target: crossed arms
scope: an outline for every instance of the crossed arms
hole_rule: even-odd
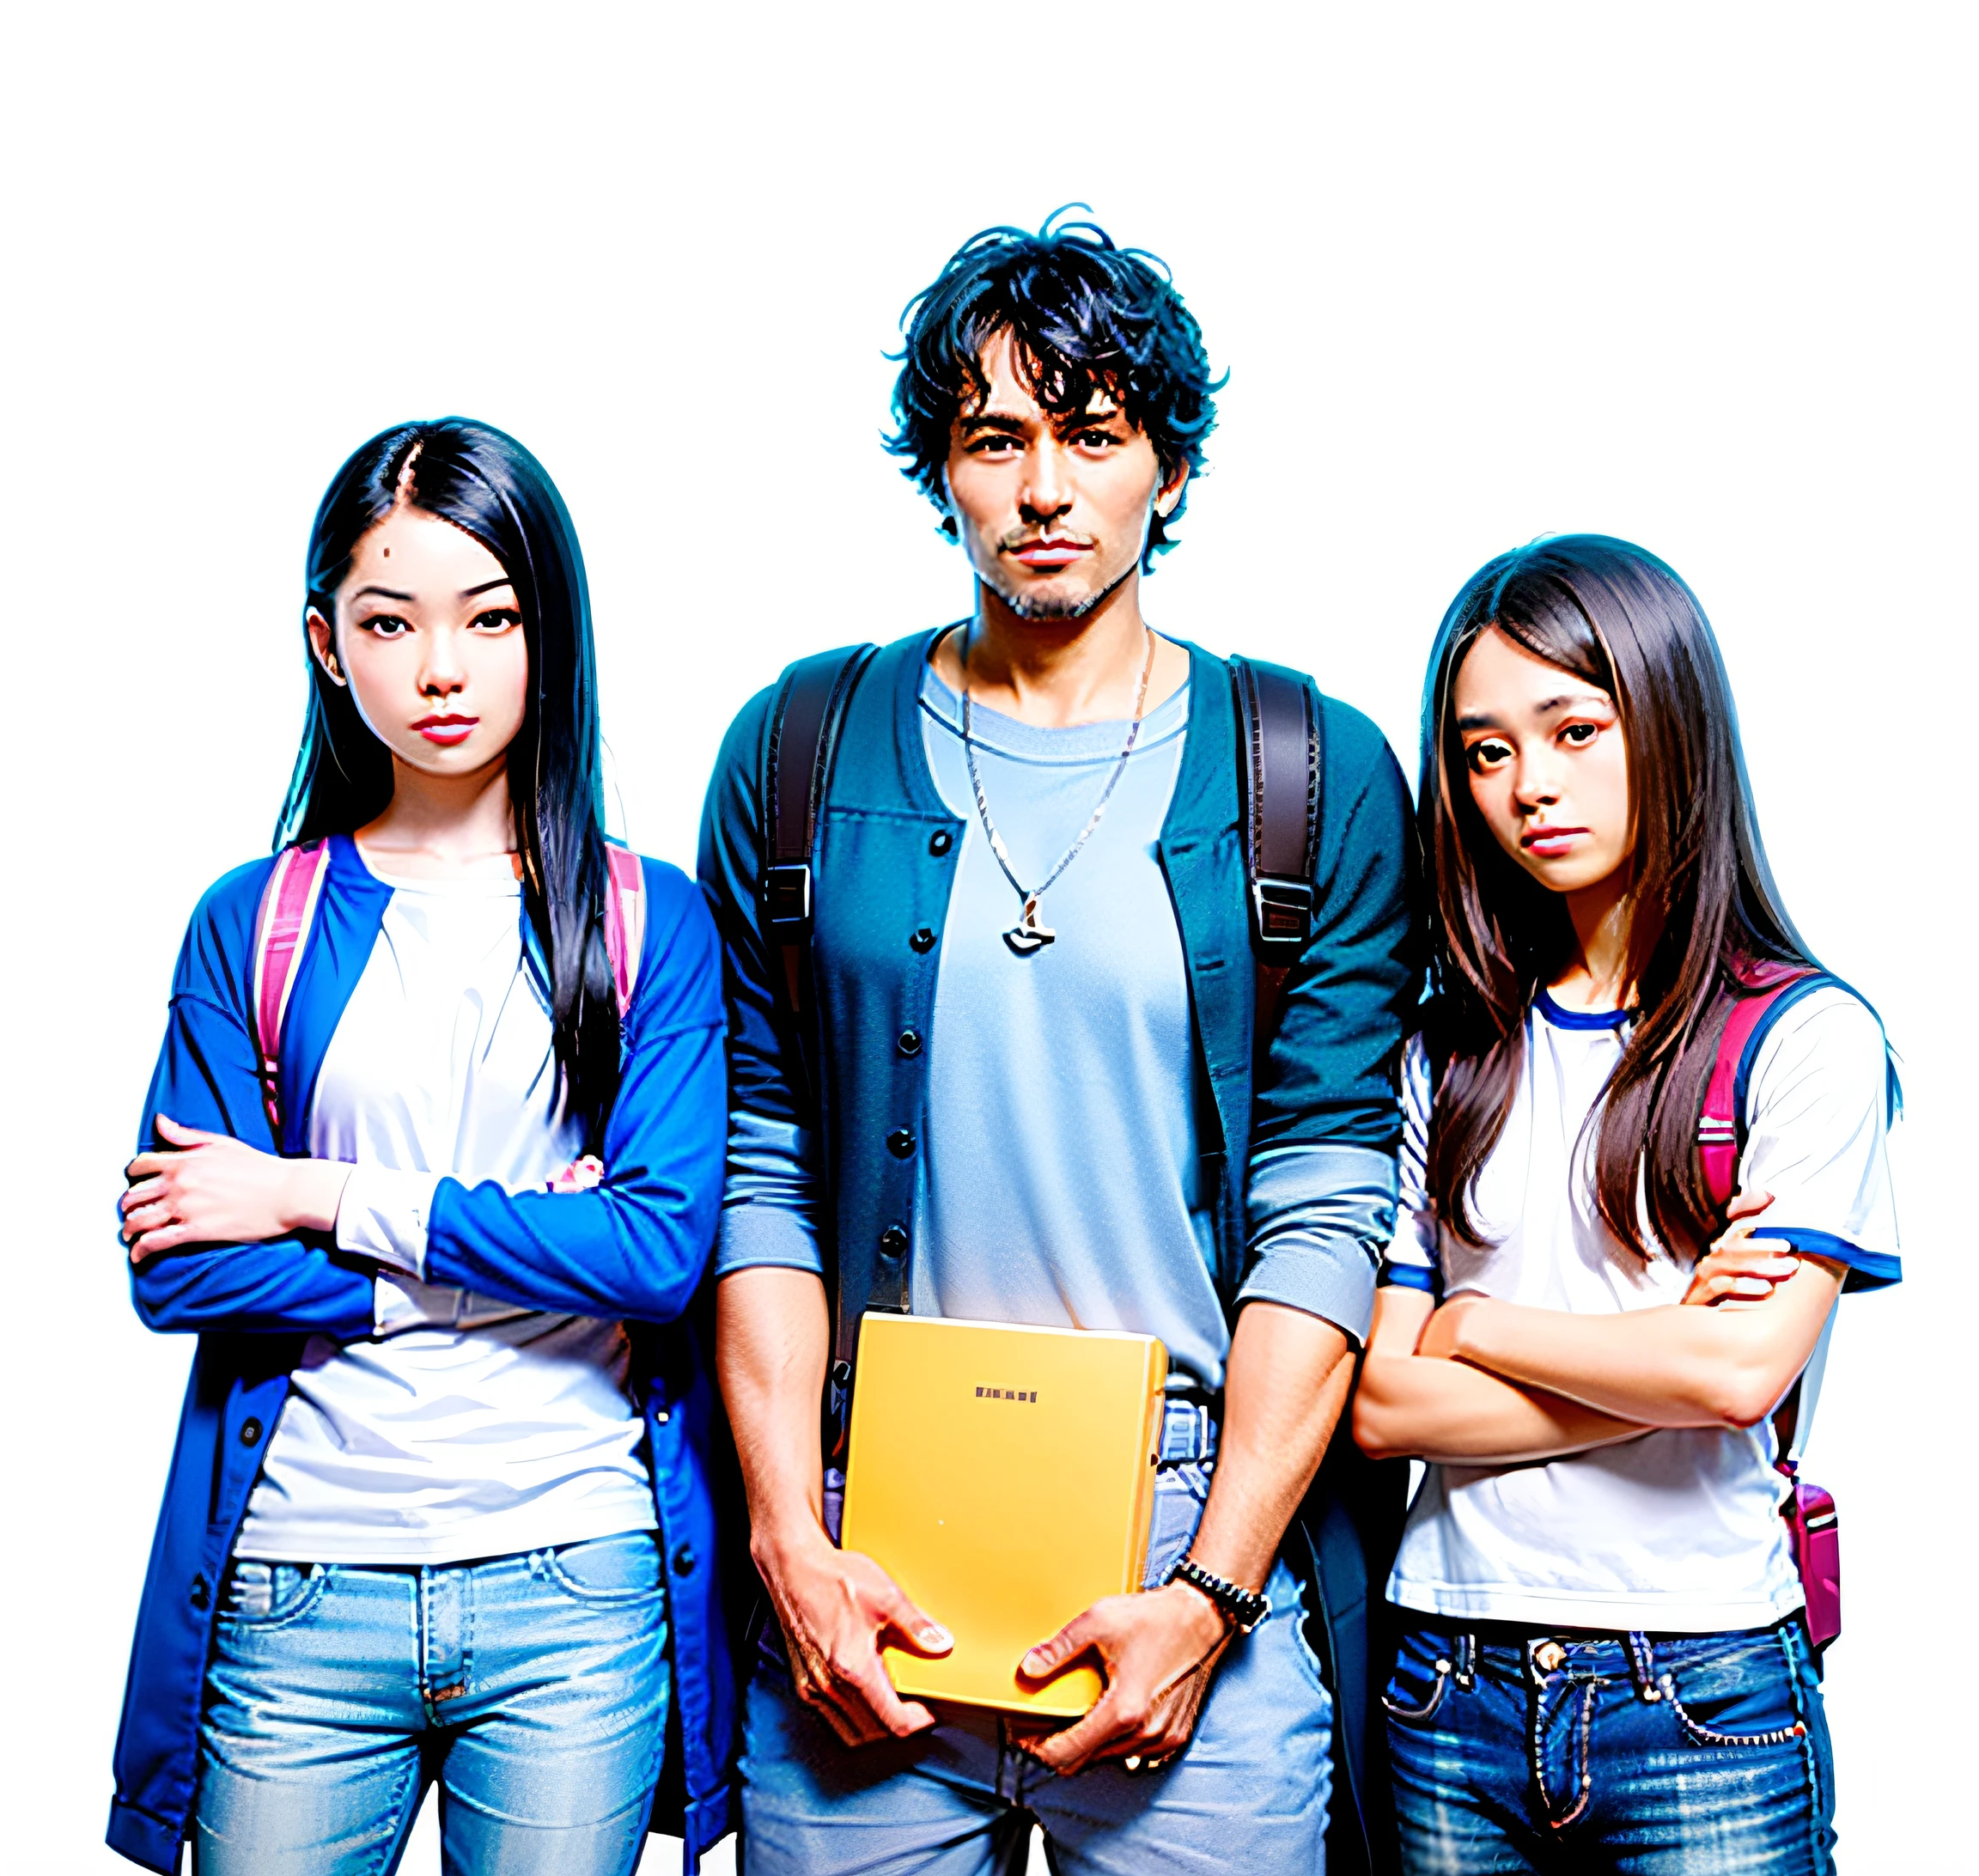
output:
[[[1557,1457],[1627,1440],[1657,1428],[1752,1427],[1774,1410],[1808,1361],[1840,1290],[1844,1268],[1825,1260],[1796,1256],[1784,1245],[1750,1236],[1750,1224],[1736,1225],[1699,1265],[1682,1304],[1601,1317],[1537,1308],[1463,1294],[1436,1307],[1425,1293],[1391,1286],[1380,1291],[1353,1416],[1356,1440],[1373,1457],[1410,1457],[1465,1466],[1506,1465]],[[1763,1194],[1739,1208],[1749,1221],[1764,1203]]]

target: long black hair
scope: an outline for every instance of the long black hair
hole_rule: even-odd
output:
[[[1781,902],[1761,840],[1726,673],[1703,609],[1684,582],[1654,555],[1611,537],[1574,534],[1541,541],[1493,559],[1466,582],[1442,620],[1423,695],[1419,828],[1431,872],[1432,993],[1424,1028],[1438,1080],[1427,1179],[1441,1217],[1461,1238],[1479,1242],[1473,1183],[1503,1129],[1520,1076],[1526,1016],[1535,994],[1571,960],[1575,939],[1564,903],[1504,853],[1472,801],[1453,703],[1458,671],[1481,635],[1493,629],[1614,698],[1626,743],[1635,841],[1626,981],[1634,984],[1640,1014],[1599,1110],[1593,1185],[1599,1213],[1618,1241],[1647,1257],[1637,1203],[1639,1184],[1651,1226],[1662,1243],[1699,1252],[1722,1229],[1696,1151],[1697,1116],[1728,1014],[1775,967],[1815,965]]]
[[[498,560],[517,593],[532,678],[522,724],[508,751],[507,769],[526,912],[543,953],[568,1112],[581,1118],[594,1147],[617,1092],[619,1070],[618,1015],[603,926],[606,876],[594,656],[586,576],[576,534],[565,505],[543,466],[515,440],[483,423],[452,417],[393,427],[362,445],[338,470],[316,513],[307,557],[304,648],[312,688],[301,746],[275,833],[275,846],[357,829],[382,813],[394,789],[391,754],[362,722],[351,691],[331,679],[308,649],[307,617],[312,608],[334,624],[336,599],[360,538],[399,505],[444,519],[479,542]]]
[[[905,460],[903,472],[946,515],[944,478],[954,421],[964,406],[988,394],[981,355],[991,338],[1008,331],[1036,401],[1054,418],[1086,411],[1097,391],[1115,398],[1127,422],[1149,436],[1165,484],[1186,463],[1193,477],[1204,468],[1203,442],[1215,423],[1215,395],[1227,380],[1212,378],[1201,332],[1157,256],[1118,246],[1097,222],[1065,218],[1082,203],[1056,210],[1036,234],[1011,225],[986,228],[963,244],[901,315],[905,338],[892,404],[897,428],[884,447]],[[1169,515],[1152,515],[1142,568],[1175,544],[1168,533],[1187,508],[1188,486]]]

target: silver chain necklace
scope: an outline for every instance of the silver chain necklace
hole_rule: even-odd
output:
[[[1037,887],[1027,890],[1016,877],[1003,841],[992,819],[980,777],[971,732],[971,702],[968,679],[969,627],[963,625],[959,649],[962,683],[961,728],[968,769],[978,813],[992,852],[1006,878],[1022,902],[1023,911],[1018,924],[1002,934],[1013,952],[1024,956],[1055,941],[1056,931],[1038,923],[1038,902],[1080,852],[1099,822],[1135,747],[1151,673],[1156,640],[1152,631],[1146,631],[1148,644],[1132,719],[1123,747],[1084,829]]]

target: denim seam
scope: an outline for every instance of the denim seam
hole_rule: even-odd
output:
[[[405,1830],[405,1811],[416,1787],[419,1786],[423,1769],[420,1757],[416,1753],[409,1758],[392,1814],[397,1820],[390,1833],[381,1833],[367,1876],[382,1876],[390,1867],[393,1856],[410,1833]]]
[[[1579,1819],[1592,1801],[1592,1778],[1589,1769],[1592,1714],[1605,1677],[1594,1674],[1585,1680],[1580,1702],[1581,1709],[1568,1764],[1576,1801],[1565,1815],[1556,1817],[1545,1781],[1544,1752],[1546,1734],[1550,1729],[1545,1709],[1545,1678],[1529,1676],[1531,1721],[1528,1743],[1529,1767],[1542,1818],[1553,1832],[1562,1831]],[[1568,1675],[1564,1706],[1572,1702],[1576,1676]]]
[[[1787,1661],[1793,1692],[1793,1708],[1802,1728],[1801,1752],[1811,1798],[1808,1812],[1810,1867],[1821,1867],[1825,1849],[1821,1841],[1824,1819],[1828,1817],[1831,1794],[1823,1792],[1821,1755],[1816,1751],[1806,1692],[1805,1672],[1813,1664],[1803,1655],[1812,1652],[1799,1618],[1791,1618],[1779,1631],[1781,1648]]]

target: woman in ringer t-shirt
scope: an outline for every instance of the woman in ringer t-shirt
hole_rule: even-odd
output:
[[[139,1313],[155,1327],[203,1331],[133,1660],[111,1836],[124,1852],[166,1869],[189,1837],[204,1876],[319,1875],[393,1867],[428,1782],[438,1781],[447,1867],[603,1876],[632,1868],[647,1833],[674,1702],[691,1856],[718,1825],[728,1702],[708,1583],[715,1551],[703,1444],[708,1389],[679,1318],[700,1277],[718,1209],[726,1109],[716,937],[693,882],[657,861],[612,868],[603,831],[591,630],[582,562],[567,512],[541,465],[498,430],[453,418],[386,431],[350,458],[320,505],[311,544],[305,620],[315,691],[279,839],[329,844],[282,1035],[279,1112],[264,1114],[254,1045],[255,915],[270,861],[230,874],[203,899],[180,961],[166,1041],[124,1208]],[[629,973],[612,939],[644,937]]]
[[[1766,967],[1812,963],[1775,892],[1759,840],[1724,671],[1705,616],[1684,582],[1648,553],[1602,536],[1550,539],[1493,560],[1467,583],[1444,620],[1425,692],[1421,823],[1433,877],[1434,995],[1405,1065],[1404,1229],[1389,1254],[1355,1409],[1355,1434],[1370,1453],[1429,1461],[1388,1587],[1404,1635],[1385,1702],[1407,1869],[1826,1872],[1832,1849],[1832,1761],[1787,1530],[1774,1411],[1791,1398],[1803,1436],[1837,1295],[1897,1280],[1896,1228],[1884,1148],[1892,1086],[1881,1026],[1860,998],[1831,980],[1798,998],[1769,1031],[1751,1065],[1738,1195],[1726,1216],[1713,1205],[1696,1152],[1699,1108],[1732,1002]]]

